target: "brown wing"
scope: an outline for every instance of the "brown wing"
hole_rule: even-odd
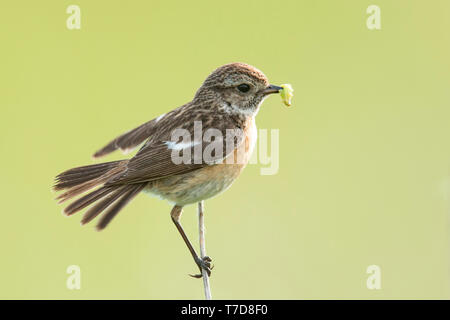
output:
[[[209,125],[201,129],[204,134],[209,128],[213,129],[213,124],[220,125],[222,129],[215,132],[222,135],[222,139],[213,139],[205,141],[195,142],[192,144],[180,141],[171,141],[169,136],[167,140],[160,139],[156,140],[149,140],[133,158],[128,162],[126,171],[120,176],[108,181],[107,185],[136,183],[154,180],[174,175],[190,172],[221,161],[233,152],[244,140],[244,131],[237,128],[232,120],[223,117],[213,121],[208,121]],[[190,128],[189,132],[193,135],[192,126],[182,126]],[[234,130],[231,134],[227,129]],[[186,146],[181,149],[181,145]]]
[[[109,143],[104,147],[96,152],[93,156],[95,158],[101,157],[106,155],[118,149],[120,149],[125,152],[129,151],[133,149],[150,137],[154,131],[156,120],[154,119],[145,123],[140,126],[121,135]]]
[[[184,112],[191,107],[191,103],[188,103],[177,108],[168,113],[147,122],[138,127],[123,134],[113,140],[93,155],[94,158],[102,157],[118,149],[122,150],[124,152],[130,151],[155,134],[160,136],[162,131],[164,132],[171,127],[170,120],[171,117]]]

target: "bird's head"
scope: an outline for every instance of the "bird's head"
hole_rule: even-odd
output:
[[[231,63],[220,67],[213,71],[207,78],[196,94],[195,99],[202,99],[207,96],[214,96],[225,111],[232,113],[240,113],[244,115],[253,115],[257,112],[260,105],[269,94],[278,93],[282,88],[274,85],[270,85],[266,76],[259,70],[252,66],[242,63]]]

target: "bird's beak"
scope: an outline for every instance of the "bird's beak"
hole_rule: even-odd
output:
[[[266,95],[267,95],[275,93],[280,93],[278,92],[284,88],[274,85],[269,85],[269,86],[265,88],[263,92],[265,96]]]

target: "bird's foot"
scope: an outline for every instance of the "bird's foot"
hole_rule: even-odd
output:
[[[211,258],[207,256],[204,257],[195,259],[195,261],[200,270],[200,274],[192,275],[189,276],[196,278],[201,278],[202,276],[202,270],[204,270],[206,271],[208,276],[212,275],[211,274],[211,270],[212,270],[214,266],[211,263]]]

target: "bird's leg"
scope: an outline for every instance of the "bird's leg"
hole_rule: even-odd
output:
[[[195,262],[199,268],[201,274],[195,275],[190,275],[196,278],[202,278],[202,269],[208,273],[209,277],[211,273],[211,259],[207,256],[200,258],[195,251],[192,245],[184,231],[182,225],[181,227],[180,219],[182,212],[182,207],[177,205],[172,208],[171,214],[171,218],[187,246]]]
[[[200,257],[203,257],[202,258],[206,256],[205,233],[204,216],[204,203],[205,202],[201,201],[198,204],[198,214],[199,236],[199,247]],[[202,274],[204,287],[204,291],[206,300],[210,300],[212,299],[211,290],[210,286],[208,273],[204,270],[202,270]],[[211,266],[211,270],[212,268],[214,266]]]

